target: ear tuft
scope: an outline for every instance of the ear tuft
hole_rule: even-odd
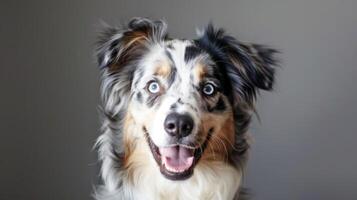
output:
[[[253,44],[249,44],[241,43],[240,46],[243,50],[243,51],[250,60],[250,63],[246,65],[249,69],[247,74],[252,82],[257,88],[265,90],[271,90],[273,87],[275,76],[275,66],[279,65],[275,56],[278,51],[267,46],[263,45]]]
[[[118,45],[120,36],[118,33],[121,32],[117,28],[111,27],[108,25],[104,25],[96,43],[97,48],[96,50],[96,54],[98,65],[100,68],[104,68],[106,66],[110,63],[111,63],[114,57],[116,57],[111,54],[115,54],[115,47]],[[114,36],[118,34],[117,37]]]
[[[147,48],[148,44],[154,43],[158,43],[164,40],[167,36],[167,24],[163,21],[153,21],[149,19],[145,18],[133,18],[126,27],[120,28],[115,28],[107,26],[104,27],[102,32],[99,37],[97,44],[97,48],[96,53],[97,58],[99,67],[102,68],[108,67],[112,70],[120,69],[120,68],[137,59]]]
[[[265,45],[253,44],[241,44],[242,47],[246,46],[245,47],[248,54],[251,57],[252,61],[256,68],[256,73],[251,75],[255,85],[259,88],[265,90],[271,90],[273,87],[275,76],[275,66],[279,65],[278,64],[278,61],[275,55],[280,52],[276,50],[269,47]],[[256,77],[253,76],[255,75]]]

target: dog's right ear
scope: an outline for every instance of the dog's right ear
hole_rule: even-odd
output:
[[[233,90],[234,99],[247,101],[248,105],[253,105],[258,90],[272,90],[275,76],[275,68],[278,64],[278,61],[275,56],[278,51],[263,45],[243,43],[236,39],[232,36],[225,33],[223,29],[215,29],[212,24],[209,24],[205,30],[200,35],[196,42],[199,46],[206,50],[217,64],[222,68],[224,68],[229,79]]]
[[[165,22],[161,21],[154,21],[144,18],[133,18],[128,24],[126,28],[120,29],[110,27],[106,27],[100,36],[97,44],[96,57],[97,55],[98,64],[100,68],[107,68],[111,71],[115,71],[132,62],[138,59],[148,47],[151,43],[155,43],[164,40],[167,36],[167,26]]]

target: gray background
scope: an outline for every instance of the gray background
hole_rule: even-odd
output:
[[[99,74],[92,53],[97,28],[100,20],[116,25],[134,16],[144,16],[167,19],[171,35],[182,38],[194,37],[196,27],[201,27],[211,20],[217,25],[225,28],[241,40],[268,44],[281,50],[282,68],[278,70],[276,89],[273,93],[263,92],[257,106],[262,122],[254,121],[251,131],[255,139],[248,168],[244,181],[254,194],[253,199],[285,200],[310,199],[357,199],[356,125],[357,103],[356,81],[357,35],[357,0],[264,0],[215,1],[211,0],[159,1],[46,1],[0,1],[0,46],[1,50],[0,91],[0,200],[34,199],[45,200],[90,199],[93,184],[97,181],[97,171],[96,154],[91,148],[98,134],[99,124],[97,111],[99,87]]]

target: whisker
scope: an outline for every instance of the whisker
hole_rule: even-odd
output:
[[[223,134],[220,136],[224,137],[225,141],[227,141],[229,143],[233,150],[238,151],[238,150],[234,144],[228,139],[226,135]]]
[[[210,149],[211,149],[213,156],[214,160],[216,160],[216,157],[215,152],[211,144],[209,142],[208,144]]]
[[[228,161],[228,153],[229,155],[227,148],[225,144],[222,140],[222,139],[215,135],[214,134],[214,138],[212,139],[217,140],[222,144],[222,145],[226,153],[225,157],[225,161]]]

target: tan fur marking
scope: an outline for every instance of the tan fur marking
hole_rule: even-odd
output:
[[[203,79],[207,73],[207,69],[203,64],[199,62],[199,63],[196,64],[194,68],[194,75],[196,79],[197,80],[199,81]]]
[[[167,78],[171,72],[171,68],[168,62],[166,61],[160,61],[157,65],[156,70],[155,68],[155,72],[154,74],[158,76],[163,76],[161,77]]]
[[[212,125],[213,124],[221,123],[223,124],[220,129],[220,130],[214,132],[210,139],[210,140],[202,157],[202,159],[206,160],[223,161],[225,162],[228,161],[229,155],[233,148],[234,142],[234,122],[232,114],[230,112],[225,115],[224,121],[219,120],[218,122],[217,117],[212,117],[205,121],[204,123]]]
[[[123,139],[125,150],[125,157],[124,164],[125,164],[128,158],[128,154],[129,156],[135,147],[131,146],[135,143],[134,142],[132,138],[128,133],[130,133],[130,131],[128,130],[132,129],[133,126],[135,126],[134,120],[130,113],[130,108],[129,108],[126,116],[125,116],[123,128],[124,129],[123,134],[124,132]]]

